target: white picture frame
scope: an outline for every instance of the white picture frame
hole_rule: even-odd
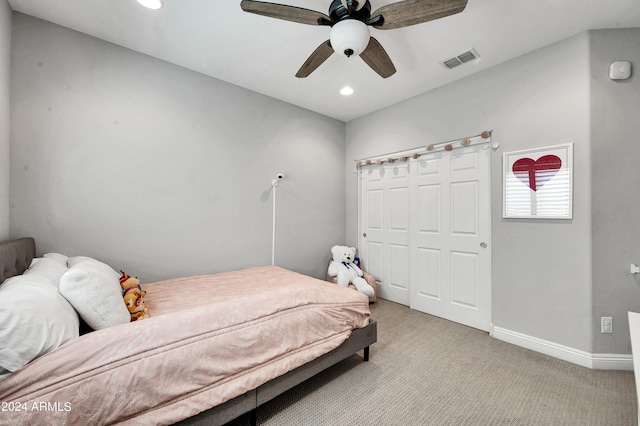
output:
[[[508,152],[503,153],[503,218],[550,219],[572,219],[573,183],[573,142],[551,146]]]

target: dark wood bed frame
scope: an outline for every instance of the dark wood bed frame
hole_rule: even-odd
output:
[[[370,320],[369,325],[361,329],[354,330],[349,338],[334,350],[315,359],[246,393],[213,408],[181,421],[175,424],[182,426],[202,426],[223,425],[245,414],[250,412],[250,423],[255,426],[257,419],[257,408],[267,402],[324,370],[358,352],[363,349],[364,362],[369,360],[369,346],[377,341],[377,324],[375,320]],[[29,266],[32,260],[36,256],[35,241],[32,237],[0,242],[0,283],[13,276],[22,274]]]

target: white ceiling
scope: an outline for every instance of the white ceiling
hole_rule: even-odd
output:
[[[394,30],[371,30],[372,34],[382,44],[397,68],[396,74],[383,80],[359,58],[346,59],[334,54],[305,80],[293,76],[313,50],[329,38],[329,28],[301,24],[245,13],[240,9],[240,0],[164,0],[164,7],[156,11],[145,9],[133,0],[8,0],[13,10],[37,17],[99,38],[343,121],[350,120],[490,67],[588,29],[640,27],[640,2],[636,0],[470,0],[462,13],[431,22]],[[444,68],[442,61],[475,48],[482,58],[451,70]],[[298,6],[328,14],[329,0],[275,0],[279,3]],[[356,92],[350,97],[339,95],[339,89],[346,85],[352,86]],[[373,11],[395,0],[371,0]]]

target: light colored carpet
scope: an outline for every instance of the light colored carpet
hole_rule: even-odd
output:
[[[636,424],[637,410],[634,376],[632,372],[591,370],[494,339],[484,332],[412,310],[407,307],[380,299],[371,306],[372,315],[378,322],[378,342],[371,347],[370,362],[363,362],[361,353],[351,357],[257,409],[258,424],[264,426],[295,425],[457,425],[497,425],[548,426],[569,425],[625,426]],[[236,426],[249,424],[246,416],[228,424]]]

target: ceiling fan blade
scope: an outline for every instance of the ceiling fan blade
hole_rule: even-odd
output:
[[[311,25],[331,25],[330,19],[326,14],[312,10],[286,5],[249,0],[241,0],[241,7],[243,11],[256,14],[279,19]]]
[[[396,70],[390,58],[382,46],[374,37],[370,37],[369,43],[367,47],[359,56],[377,73],[383,78],[387,78],[394,74]]]
[[[318,47],[309,57],[301,67],[296,74],[296,77],[301,78],[306,78],[331,56],[334,52],[329,40],[327,40]]]
[[[467,0],[404,0],[384,6],[383,6],[371,14],[372,19],[380,15],[384,18],[381,23],[375,23],[371,24],[376,28],[385,30],[399,28],[431,21],[462,12],[465,8],[467,4]]]

